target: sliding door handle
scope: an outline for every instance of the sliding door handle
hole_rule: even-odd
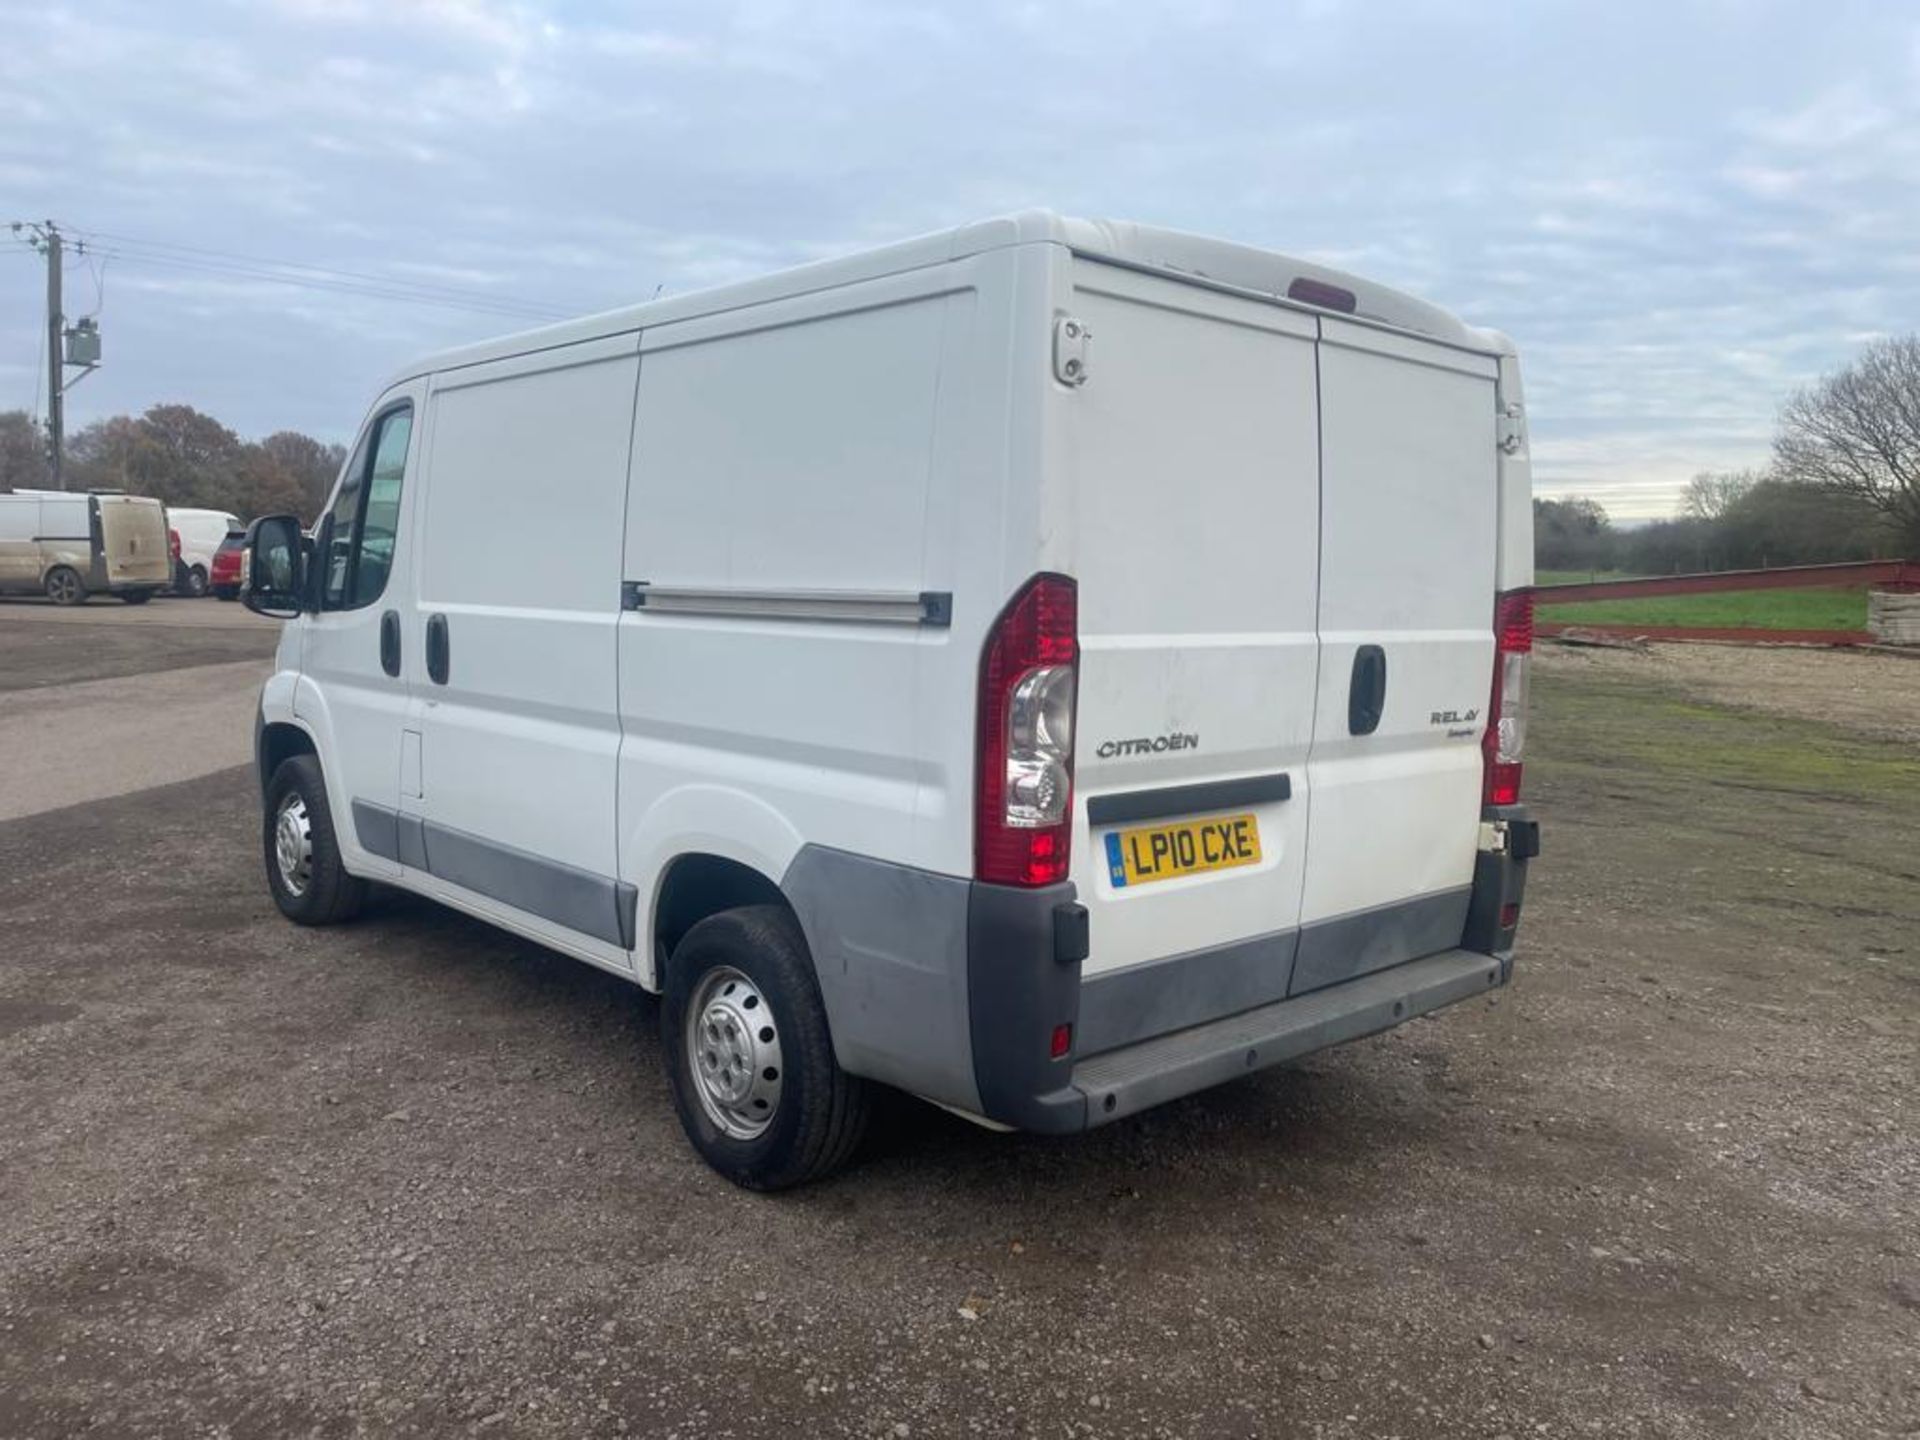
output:
[[[448,623],[444,614],[434,614],[428,618],[426,629],[426,661],[429,677],[435,684],[446,685],[450,670],[449,638]]]
[[[399,616],[396,611],[389,610],[382,613],[380,625],[380,658],[383,671],[390,677],[398,677],[401,670],[401,633]]]

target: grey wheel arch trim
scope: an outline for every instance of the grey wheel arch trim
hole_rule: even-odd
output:
[[[779,883],[807,940],[837,1060],[845,1070],[972,1113],[981,1113],[981,1099],[975,1081],[968,987],[967,954],[970,881],[811,844],[800,849]]]

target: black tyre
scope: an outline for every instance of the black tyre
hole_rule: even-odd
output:
[[[118,592],[118,598],[128,605],[141,605],[150,601],[153,597],[155,591],[142,589]]]
[[[194,598],[204,597],[208,589],[208,576],[204,567],[196,565],[189,568],[186,574],[182,588],[185,594]]]
[[[367,894],[367,882],[349,875],[342,863],[319,762],[311,755],[298,755],[281,763],[267,788],[263,817],[263,856],[269,887],[281,912],[302,925],[329,925],[349,920],[361,909]]]
[[[218,585],[211,588],[217,599],[230,602],[238,599],[238,586],[228,585]]]
[[[791,913],[778,905],[742,907],[710,917],[692,928],[672,953],[660,1017],[663,1052],[678,1116],[692,1144],[717,1172],[745,1188],[769,1192],[820,1179],[848,1161],[866,1130],[871,1106],[871,1086],[841,1070],[835,1059],[824,1008],[803,935]]]
[[[85,602],[89,594],[84,580],[78,572],[69,566],[55,566],[45,577],[44,590],[48,598],[61,605],[77,605]]]

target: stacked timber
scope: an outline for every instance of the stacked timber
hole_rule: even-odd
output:
[[[1920,593],[1907,593],[1875,590],[1868,593],[1868,629],[1880,644],[1920,646]]]

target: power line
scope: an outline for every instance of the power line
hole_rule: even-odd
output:
[[[568,317],[557,311],[520,306],[514,303],[458,300],[403,289],[331,281],[171,256],[152,255],[124,249],[111,249],[100,253],[128,264],[223,278],[250,280],[336,294],[379,299],[487,314],[529,322],[550,322]]]
[[[542,309],[536,302],[512,300],[489,292],[428,281],[418,281],[297,261],[286,261],[222,250],[149,239],[102,231],[84,231],[84,235],[151,251],[170,252],[251,266],[314,273],[328,278],[365,282],[444,294],[454,299],[500,302]]]
[[[33,397],[30,413],[35,423],[39,423],[41,392],[45,362],[45,349],[36,335],[35,350]]]
[[[542,321],[566,319],[572,313],[534,302],[429,282],[417,282],[301,262],[281,261],[200,247],[140,239],[102,231],[81,232],[96,240],[99,254],[138,264],[259,280],[341,294],[353,294]]]
[[[86,260],[96,293],[95,305],[85,318],[93,318],[97,319],[104,307],[104,283],[106,271],[111,262],[110,256],[97,260],[92,251],[82,252],[82,257]]]

